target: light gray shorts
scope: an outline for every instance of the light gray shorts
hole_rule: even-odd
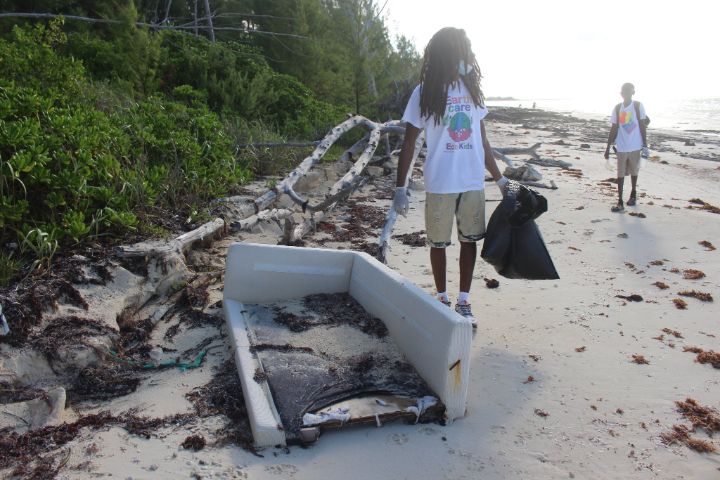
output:
[[[432,247],[444,248],[450,245],[453,219],[457,221],[458,238],[459,242],[475,242],[484,238],[486,230],[485,221],[485,199],[484,190],[476,190],[459,193],[442,194],[426,193],[425,218],[428,245]]]
[[[628,152],[617,152],[617,177],[622,178],[628,175],[637,176],[640,168],[641,149],[636,151]]]

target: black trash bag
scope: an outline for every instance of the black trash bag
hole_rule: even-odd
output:
[[[547,210],[547,201],[542,195],[515,182],[511,182],[508,193],[491,215],[481,253],[482,258],[493,266],[499,274],[507,278],[539,280],[558,279],[559,277],[539,230],[534,220]]]

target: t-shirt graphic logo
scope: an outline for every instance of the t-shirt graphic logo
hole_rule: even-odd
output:
[[[472,132],[471,126],[472,124],[472,118],[462,112],[459,112],[452,116],[449,121],[448,132],[450,136],[455,142],[459,142],[467,140],[471,136]]]
[[[621,111],[619,114],[619,123],[624,129],[628,133],[632,133],[636,127],[636,122],[634,122],[634,116],[632,111]]]

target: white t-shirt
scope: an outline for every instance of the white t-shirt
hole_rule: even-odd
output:
[[[622,102],[619,112],[619,122],[616,113],[616,108],[613,108],[611,119],[612,124],[619,124],[618,133],[616,140],[616,144],[618,152],[631,152],[641,150],[643,146],[642,138],[635,110],[634,100],[627,107]],[[641,119],[645,119],[646,115],[643,103],[639,103],[639,111]]]
[[[448,88],[446,110],[442,121],[436,125],[432,116],[428,118],[421,117],[420,100],[421,85],[417,86],[411,95],[402,119],[416,127],[425,130],[428,150],[424,168],[424,179],[426,191],[430,193],[456,193],[484,189],[485,173],[483,141],[481,130],[481,121],[488,113],[487,108],[475,106],[469,92],[461,80]]]

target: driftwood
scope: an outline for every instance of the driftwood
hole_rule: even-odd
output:
[[[377,257],[382,263],[387,263],[387,254],[389,250],[389,241],[397,218],[397,214],[392,205],[390,205],[382,232],[378,241],[378,252]],[[410,179],[417,159],[423,146],[425,139],[424,131],[417,138],[415,145],[414,153],[409,166],[403,185],[407,187]]]
[[[549,167],[556,167],[566,169],[572,167],[571,163],[560,160],[541,158],[533,158],[528,160],[527,162],[533,164]]]
[[[279,221],[287,218],[293,215],[293,211],[286,209],[273,209],[271,210],[265,210],[242,220],[234,221],[229,224],[230,228],[234,231],[249,231],[262,221],[273,220]]]
[[[174,253],[185,253],[197,243],[211,239],[226,233],[226,222],[221,218],[217,218],[206,223],[200,227],[190,232],[185,233],[170,241],[164,242],[143,242],[133,245],[120,247],[120,255],[126,257],[151,256],[164,256]]]
[[[353,116],[331,130],[310,155],[303,160],[293,171],[273,188],[255,200],[256,208],[258,212],[265,209],[283,193],[288,194],[299,206],[307,203],[293,191],[293,187],[300,178],[308,173],[311,168],[319,162],[330,147],[345,133],[355,127],[362,125],[372,131],[378,130],[378,134],[388,132],[404,133],[404,129],[397,120],[380,124],[361,116]],[[377,148],[377,139],[373,145],[372,152]]]
[[[296,203],[302,206],[303,211],[308,210],[314,212],[327,209],[330,205],[336,203],[338,199],[345,197],[348,193],[356,187],[362,172],[372,158],[374,153],[377,148],[381,132],[381,128],[375,128],[371,132],[365,148],[363,152],[355,163],[345,175],[332,187],[325,200],[315,205],[309,204],[309,201],[301,198],[290,188],[286,192]]]
[[[534,159],[538,159],[540,158],[536,151],[541,144],[537,143],[532,146],[525,148],[517,148],[513,147],[501,148],[493,148],[493,152],[497,159],[501,160],[509,166],[514,168],[515,166],[512,160],[507,155],[519,155],[517,154],[530,155]]]

